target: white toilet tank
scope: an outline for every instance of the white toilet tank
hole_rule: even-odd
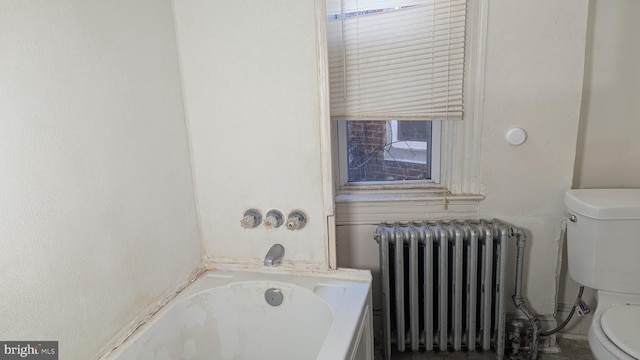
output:
[[[576,215],[567,223],[568,269],[572,278],[583,285],[596,289],[633,294],[640,294],[640,189],[580,189],[566,191],[565,200],[569,215]]]

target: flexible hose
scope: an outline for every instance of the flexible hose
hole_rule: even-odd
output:
[[[575,302],[567,318],[559,325],[554,329],[544,332],[542,332],[538,335],[543,336],[549,336],[554,334],[561,330],[568,324],[575,312],[577,306],[580,301],[581,301],[584,289],[584,286],[580,286],[579,292]]]

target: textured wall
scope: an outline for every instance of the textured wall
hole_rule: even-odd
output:
[[[178,40],[183,76],[199,212],[206,255],[210,257],[263,259],[272,243],[281,243],[286,247],[285,261],[308,262],[325,265],[327,261],[327,214],[323,181],[321,137],[321,105],[315,0],[249,1],[175,1]],[[300,231],[288,231],[284,227],[269,230],[261,227],[249,230],[241,228],[240,221],[245,210],[254,207],[265,213],[272,207],[287,213],[300,208],[309,214],[309,223]]]
[[[201,247],[197,227],[171,4],[168,0],[90,2],[82,0],[39,1],[17,0],[0,3],[0,185],[0,305],[0,340],[59,340],[61,359],[89,359],[149,304],[185,277],[199,263]]]
[[[582,91],[588,3],[581,0],[561,1],[546,0],[509,2],[491,1],[489,11],[483,132],[482,137],[482,193],[487,197],[480,203],[480,217],[485,218],[497,217],[525,229],[528,235],[524,282],[524,289],[528,302],[536,313],[549,316],[555,312],[561,225],[564,208],[564,192],[571,187]],[[528,141],[519,146],[509,145],[504,139],[505,133],[512,127],[523,127],[528,133]]]
[[[575,188],[640,187],[640,143],[637,138],[640,131],[640,69],[638,65],[640,58],[640,45],[636,37],[640,30],[640,24],[634,15],[640,13],[640,3],[632,0],[591,0],[590,5],[589,33],[586,54],[585,79],[574,183]]]

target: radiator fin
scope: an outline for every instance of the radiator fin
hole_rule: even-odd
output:
[[[382,274],[382,293],[385,357],[389,360],[393,344],[399,352],[425,350],[456,351],[495,350],[498,359],[503,359],[505,343],[505,277],[508,242],[514,229],[497,220],[487,221],[462,221],[382,224],[376,229],[375,238],[380,248],[380,266]]]

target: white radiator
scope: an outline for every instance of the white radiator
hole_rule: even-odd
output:
[[[382,224],[376,229],[375,238],[380,247],[380,262],[382,277],[384,347],[386,359],[390,359],[392,343],[400,351],[438,350],[469,351],[494,349],[498,359],[503,359],[505,343],[505,273],[508,243],[512,229],[498,220],[490,221],[466,221]]]

